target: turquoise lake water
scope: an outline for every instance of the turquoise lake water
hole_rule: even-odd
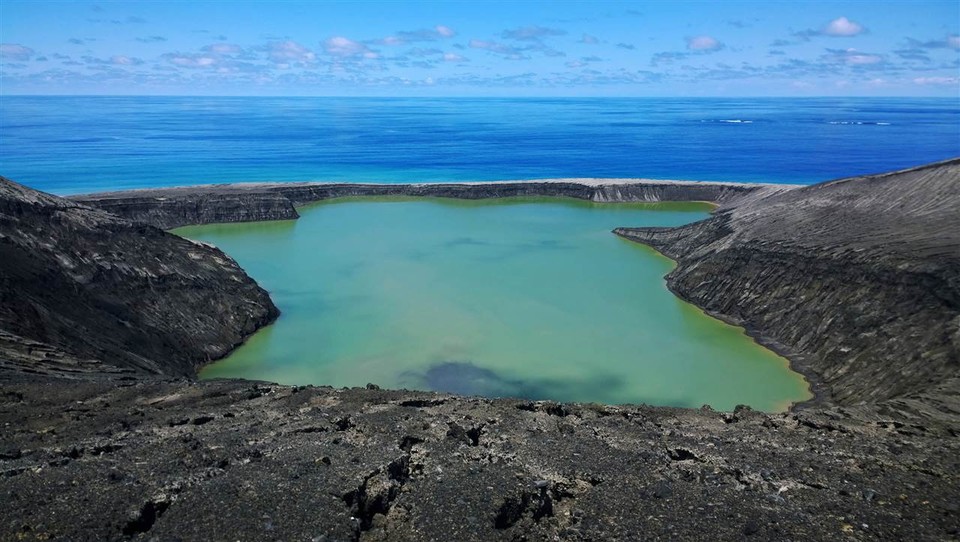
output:
[[[620,239],[609,231],[616,226],[675,226],[707,217],[707,204],[599,204],[563,199],[515,199],[474,201],[376,198],[331,200],[304,208],[298,221],[196,226],[177,229],[177,234],[215,244],[233,257],[268,290],[283,313],[275,324],[257,333],[231,356],[202,370],[201,377],[239,377],[288,383],[423,389],[482,395],[609,403],[634,403],[694,407],[706,404],[726,411],[741,403],[772,412],[810,397],[806,382],[779,356],[757,344],[740,329],[714,319],[668,292],[663,278],[674,264],[649,248]]]

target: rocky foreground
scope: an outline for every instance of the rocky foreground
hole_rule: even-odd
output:
[[[49,379],[5,383],[0,394],[0,422],[4,427],[0,460],[0,537],[12,540],[105,540],[129,538],[156,540],[708,540],[951,540],[960,533],[960,440],[956,427],[932,422],[906,422],[861,408],[810,409],[788,414],[561,404],[470,398],[416,392],[288,387],[240,381],[63,382]]]
[[[763,186],[714,189],[722,208],[707,221],[675,229],[618,230],[618,234],[653,245],[679,262],[668,280],[672,290],[723,318],[744,324],[758,339],[783,350],[817,382],[820,401],[794,412],[770,415],[739,408],[736,412],[481,399],[419,392],[282,386],[235,380],[196,382],[191,379],[199,359],[222,352],[276,315],[262,291],[224,254],[148,226],[0,180],[0,513],[0,539],[299,540],[953,540],[960,537],[960,427],[956,385],[960,366],[960,159],[887,175],[843,180],[795,190]],[[179,192],[114,194],[83,201],[166,228],[176,220],[231,217],[265,218],[304,194],[257,187],[241,205],[237,187],[205,187],[193,201],[187,188]],[[701,187],[574,183],[588,200],[704,199]],[[512,188],[447,185],[447,198],[529,194],[565,183],[506,183]],[[295,188],[315,199],[326,188]]]

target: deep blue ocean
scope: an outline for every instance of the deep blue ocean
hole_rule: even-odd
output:
[[[423,182],[581,177],[632,177],[789,183],[811,183],[845,176],[887,171],[960,156],[960,99],[779,98],[775,99],[483,99],[171,97],[37,97],[3,96],[0,100],[0,175],[45,191],[63,195],[107,190],[222,182],[285,181]]]

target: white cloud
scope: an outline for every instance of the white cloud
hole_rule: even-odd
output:
[[[406,54],[410,56],[417,57],[427,57],[437,55],[442,55],[443,51],[439,49],[433,48],[416,48],[409,50]]]
[[[579,41],[580,43],[589,44],[595,44],[599,43],[599,39],[597,37],[584,33]]]
[[[242,52],[242,48],[237,45],[226,43],[214,43],[206,46],[202,48],[202,51],[219,54],[236,54]]]
[[[907,37],[906,41],[910,48],[935,49],[947,48],[950,49],[960,49],[960,36],[951,34],[942,39],[937,39],[925,41]]]
[[[326,53],[332,56],[343,58],[359,58],[374,59],[380,57],[377,53],[364,44],[349,39],[341,36],[336,36],[327,40],[322,44]]]
[[[520,59],[525,58],[522,49],[510,46],[499,42],[473,39],[468,44],[470,48],[480,49],[484,49],[495,53],[500,54],[512,59]]]
[[[286,41],[269,43],[265,46],[269,59],[277,64],[295,62],[312,62],[316,60],[316,54],[304,46],[294,41],[288,40]]]
[[[8,43],[0,44],[0,58],[6,59],[23,61],[28,60],[35,54],[34,50],[28,47],[18,44]]]
[[[559,29],[550,28],[535,26],[528,26],[515,29],[502,31],[501,38],[525,41],[539,41],[545,37],[565,35],[566,31]]]
[[[912,79],[914,83],[920,85],[956,85],[960,84],[960,78],[956,77],[932,76],[934,77],[920,77]]]
[[[849,64],[854,65],[863,65],[876,64],[884,60],[879,55],[867,54],[851,54],[845,57],[845,61]]]
[[[867,31],[867,29],[857,22],[852,21],[845,17],[840,17],[831,21],[819,29],[809,29],[793,33],[792,35],[802,41],[809,41],[813,38],[822,36],[839,37],[854,37]],[[783,40],[776,40],[781,44],[774,43],[773,46],[790,45],[790,43]]]
[[[145,62],[138,58],[121,55],[115,55],[108,58],[101,58],[90,56],[83,56],[82,59],[87,66],[92,68],[103,69],[104,66],[135,66],[143,64]]]
[[[868,65],[877,64],[883,61],[883,57],[877,54],[865,53],[852,48],[843,50],[837,49],[830,49],[826,50],[830,53],[830,59],[852,65]]]
[[[653,55],[650,62],[651,66],[658,66],[666,64],[671,64],[677,61],[683,60],[689,56],[689,53],[675,52],[661,52]]]
[[[383,45],[399,45],[416,42],[433,41],[452,37],[456,35],[456,31],[449,27],[442,25],[438,25],[432,29],[423,29],[411,31],[400,31],[393,35],[373,41],[375,43]]]
[[[201,53],[169,53],[162,56],[168,61],[177,67],[200,69],[210,69],[215,68],[219,70],[232,69],[236,64],[235,58],[229,55],[237,55],[245,52],[240,46],[227,43],[214,43],[201,48]],[[293,58],[297,56],[297,44],[293,42],[280,42],[266,45],[258,49],[266,52],[276,67],[280,68],[289,61],[285,57]],[[299,54],[299,58],[309,57],[304,47]]]
[[[839,17],[826,25],[822,30],[822,34],[830,36],[843,37],[850,37],[855,36],[864,32],[865,28],[861,25],[844,17]]]
[[[703,35],[685,39],[687,42],[687,49],[697,51],[716,51],[723,48],[723,44],[716,39],[710,36]]]
[[[111,57],[110,62],[115,65],[122,65],[126,66],[143,64],[142,60],[135,58],[128,57],[123,55],[118,55]]]
[[[169,62],[177,66],[188,68],[211,68],[215,67],[219,64],[220,60],[214,56],[204,55],[174,54],[170,54],[165,56]]]
[[[458,54],[454,53],[448,53],[443,53],[443,60],[449,62],[464,62],[468,61],[468,59]]]

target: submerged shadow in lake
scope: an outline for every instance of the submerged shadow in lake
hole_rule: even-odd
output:
[[[547,239],[524,242],[495,241],[489,241],[473,237],[462,236],[446,240],[430,248],[416,248],[405,251],[403,255],[407,260],[416,261],[424,261],[439,254],[447,253],[452,250],[465,249],[466,253],[458,253],[458,257],[463,259],[483,262],[490,261],[501,261],[520,256],[527,256],[537,251],[574,250],[578,247],[571,243],[551,239]]]
[[[536,400],[549,399],[563,400],[567,398],[584,395],[584,390],[603,388],[607,393],[623,386],[623,381],[612,375],[602,375],[586,380],[567,380],[550,378],[528,379],[510,379],[491,370],[468,362],[447,361],[432,365],[424,373],[409,371],[401,374],[401,380],[419,384],[433,391],[453,393],[461,395],[477,395],[489,397],[516,397]]]
[[[507,243],[496,245],[497,251],[477,254],[471,258],[476,261],[501,261],[519,257],[528,257],[538,252],[553,251],[576,250],[578,246],[566,242],[548,239],[515,243]]]
[[[492,243],[483,240],[471,237],[456,237],[458,238],[451,239],[442,243],[441,247],[445,249],[455,248],[461,246],[488,246]]]
[[[569,243],[552,239],[543,239],[538,241],[523,243],[517,247],[525,251],[530,250],[568,250],[577,248],[576,245]]]
[[[355,262],[336,267],[334,272],[338,278],[347,279],[351,279],[356,277],[363,270],[370,267],[370,264],[365,262]]]

